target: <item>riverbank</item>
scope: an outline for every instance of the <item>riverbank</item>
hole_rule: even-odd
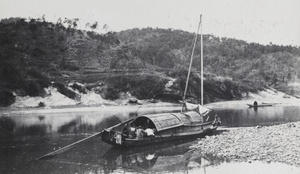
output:
[[[77,111],[79,108],[92,107],[97,107],[120,106],[124,106],[141,105],[144,107],[151,107],[162,106],[179,105],[179,103],[164,102],[157,100],[139,100],[133,97],[129,94],[123,94],[121,98],[117,100],[105,100],[99,95],[91,91],[86,94],[82,94],[80,98],[76,100],[71,99],[65,96],[60,93],[54,88],[48,88],[47,91],[48,95],[44,97],[33,97],[25,96],[23,97],[17,96],[15,103],[8,107],[4,108],[0,108],[0,110],[36,110],[63,109],[72,109],[76,108]],[[300,102],[297,98],[271,88],[259,92],[255,94],[253,93],[249,93],[243,97],[241,101],[251,101],[250,105],[254,101],[258,101],[258,103],[262,103],[283,104],[296,104]],[[225,101],[219,101],[221,102],[210,103],[206,106],[217,107],[223,107],[218,105],[218,103],[222,103],[223,106]],[[239,104],[241,100],[234,100]],[[43,107],[38,105],[43,102]],[[134,101],[137,103],[130,103],[130,101]],[[229,102],[234,102],[233,100]]]
[[[224,129],[220,128],[221,133],[219,135],[209,136],[199,140],[198,144],[191,147],[203,154],[212,154],[219,157],[225,158],[229,160],[240,161],[246,161],[250,163],[254,161],[262,161],[267,163],[274,162],[278,162],[296,166],[300,168],[300,146],[299,142],[300,136],[300,122],[295,122],[291,123],[281,124],[283,125],[249,127],[245,128],[230,128]]]
[[[0,112],[4,112],[25,113],[35,112],[42,113],[65,112],[69,112],[94,111],[112,108],[116,109],[129,107],[127,108],[153,107],[157,107],[180,106],[180,103],[175,103],[165,102],[157,100],[139,100],[133,97],[129,94],[124,94],[120,99],[116,100],[105,100],[99,95],[92,91],[90,91],[86,94],[81,94],[80,98],[74,100],[67,97],[60,93],[54,88],[48,88],[47,91],[47,96],[43,97],[38,96],[38,97],[21,96],[17,96],[15,103],[8,107],[0,107]],[[42,102],[42,106],[38,105]]]

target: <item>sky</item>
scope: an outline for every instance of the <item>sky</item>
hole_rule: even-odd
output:
[[[287,45],[300,46],[300,0],[0,0],[0,19],[12,17],[41,18],[44,14],[47,21],[56,22],[60,16],[63,20],[65,17],[70,19],[79,18],[79,27],[84,28],[86,23],[91,23],[98,22],[99,32],[118,31],[135,28],[140,28],[153,27],[151,28],[177,29],[195,33],[202,13],[203,34],[211,34],[215,36],[232,38],[244,40],[248,42],[254,42],[266,45],[271,43],[281,45]],[[109,27],[105,29],[101,28],[106,24]]]

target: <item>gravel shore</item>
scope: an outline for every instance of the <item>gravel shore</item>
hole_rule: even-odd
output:
[[[204,154],[213,154],[216,156],[238,161],[247,161],[250,163],[255,160],[267,162],[280,162],[299,167],[300,165],[300,122],[294,122],[292,123],[281,124],[283,125],[249,127],[245,128],[232,128],[225,129],[220,134],[211,136],[207,136],[199,141],[197,145],[192,147],[200,151]]]

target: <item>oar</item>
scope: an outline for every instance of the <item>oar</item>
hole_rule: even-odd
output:
[[[70,149],[76,146],[81,143],[85,142],[93,138],[102,134],[104,132],[102,131],[97,133],[96,133],[90,136],[85,138],[73,143],[59,149],[47,154],[36,159],[37,160],[38,160],[49,157],[57,155]]]
[[[38,160],[49,157],[57,155],[70,149],[76,146],[81,143],[85,142],[93,138],[102,134],[104,130],[103,131],[96,133],[90,136],[73,143],[68,145],[64,147],[47,154],[36,159],[37,160]],[[115,127],[121,124],[125,124],[133,120],[133,118],[130,119],[122,123],[120,119],[114,115],[114,117],[118,119],[121,123],[118,124],[112,127],[109,128],[111,128]]]

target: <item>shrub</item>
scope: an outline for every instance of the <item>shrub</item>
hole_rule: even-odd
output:
[[[6,107],[10,105],[15,102],[15,97],[13,93],[9,91],[5,90],[0,90],[0,106],[2,107]]]
[[[45,103],[41,102],[39,102],[38,107],[45,107]]]
[[[119,90],[115,89],[117,88],[111,87],[109,87],[106,89],[105,96],[104,98],[112,100],[118,99],[119,97]]]
[[[24,88],[23,88],[26,94],[30,96],[39,96],[43,93],[43,89],[41,88],[37,82],[38,81],[30,81],[26,83]]]

